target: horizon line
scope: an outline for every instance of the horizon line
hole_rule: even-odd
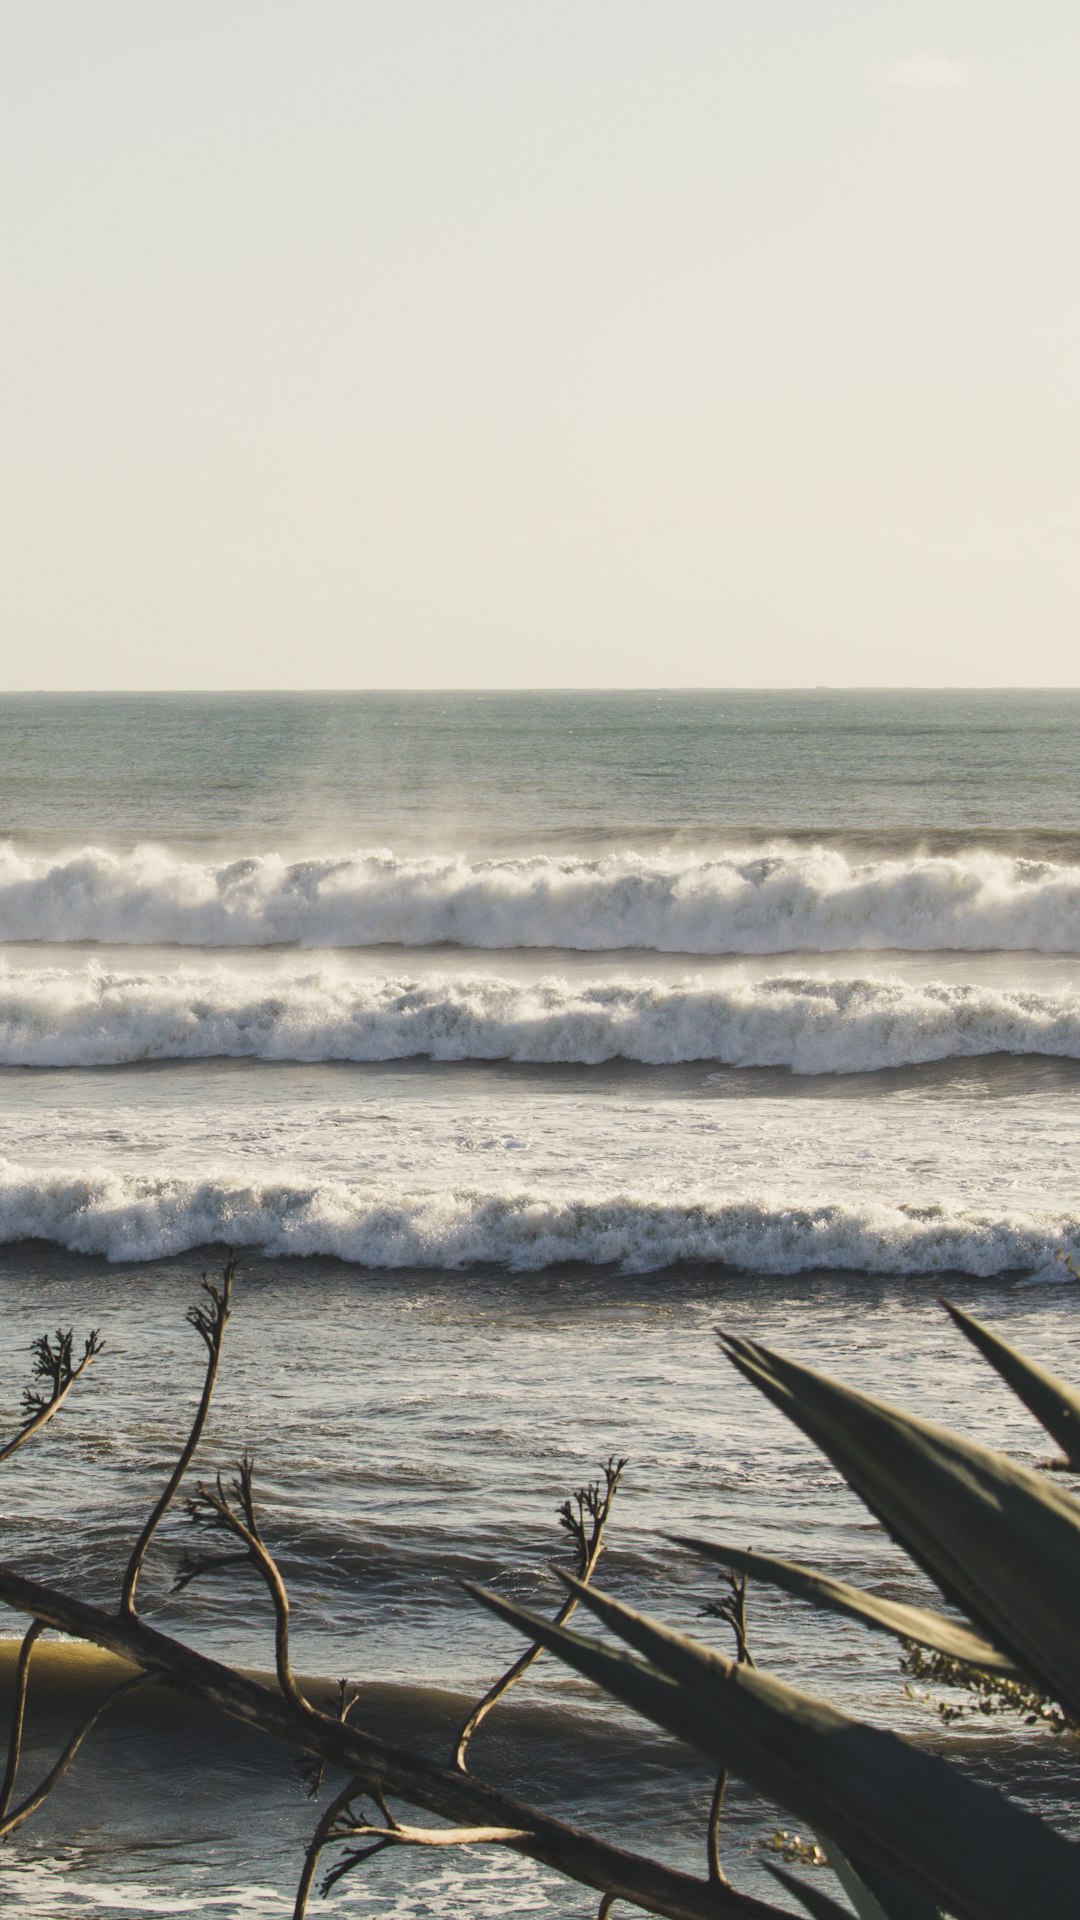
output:
[[[333,685],[305,687],[217,686],[105,687],[34,687],[0,688],[0,698],[208,697],[241,695],[247,697],[315,697],[325,695],[495,695],[507,697],[557,694],[600,695],[707,693],[993,693],[1080,693],[1080,683],[1027,683],[1005,682],[961,683],[891,683],[855,682],[813,683],[802,682],[779,685],[698,683],[677,684],[504,686],[492,685],[449,686],[436,684],[412,687]]]

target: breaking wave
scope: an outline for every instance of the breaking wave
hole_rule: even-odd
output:
[[[0,1161],[0,1245],[35,1238],[114,1261],[150,1260],[217,1243],[272,1255],[331,1256],[364,1268],[458,1270],[484,1263],[527,1272],[565,1263],[613,1266],[640,1273],[683,1263],[716,1263],[745,1271],[784,1274],[816,1269],[845,1269],[889,1276],[959,1272],[980,1277],[1047,1268],[1060,1251],[1080,1253],[1080,1214],[1048,1211],[1005,1211],[944,1205],[913,1206],[876,1202],[791,1206],[766,1197],[719,1201],[700,1198],[673,1203],[628,1193],[564,1200],[538,1192],[460,1189],[422,1192],[352,1181],[253,1183],[232,1176],[156,1177],[104,1169],[83,1173],[27,1169]]]
[[[425,1056],[440,1061],[480,1060],[591,1065],[618,1058],[656,1066],[706,1060],[736,1066],[781,1066],[799,1073],[848,1073],[997,1053],[1080,1058],[1080,990],[1005,989],[949,983],[914,984],[871,978],[774,977],[755,981],[612,979],[582,982],[555,977],[528,982],[465,974],[355,978],[329,970],[275,977],[235,968],[114,973],[92,965],[84,970],[0,968],[0,1066],[74,1067],[227,1056],[273,1061],[386,1061]]]
[[[687,850],[662,854],[470,859],[445,854],[404,858],[382,850],[292,861],[271,853],[217,864],[186,860],[153,846],[121,854],[88,848],[59,857],[28,854],[10,844],[0,849],[0,940],[227,946],[291,944],[313,947],[456,944],[482,948],[646,949],[690,953],[760,953],[861,948],[1080,951],[1080,866],[1021,859],[989,851],[855,861],[833,846],[705,857]]]

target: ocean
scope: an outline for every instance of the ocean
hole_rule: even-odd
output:
[[[4,1468],[9,1562],[105,1603],[198,1394],[201,1355],[184,1317],[203,1273],[238,1251],[238,1293],[205,1466],[255,1451],[266,1527],[292,1589],[298,1666],[385,1685],[387,1722],[439,1740],[517,1649],[456,1584],[467,1576],[554,1606],[558,1504],[614,1453],[630,1457],[602,1576],[621,1595],[694,1632],[714,1583],[663,1537],[680,1529],[736,1538],[912,1598],[919,1583],[818,1458],[721,1363],[712,1330],[721,1321],[1032,1460],[1046,1452],[1038,1431],[949,1331],[936,1299],[944,1291],[1078,1380],[1077,1288],[1060,1256],[1080,1257],[1076,1147],[1080,1117],[1080,693],[803,692],[18,696],[0,698],[0,1284],[8,1425],[15,1425],[30,1340],[49,1325],[101,1326],[107,1352],[46,1436]],[[0,1859],[0,1894],[24,1913],[286,1915],[313,1811],[286,1760],[231,1732],[132,1725],[97,1735],[64,1788]],[[474,1748],[474,1767],[684,1865],[700,1864],[711,1781],[693,1759],[545,1660]],[[371,1861],[333,1899],[361,1915],[581,1914],[588,1898],[526,1861],[482,1854]],[[751,1595],[751,1633],[759,1661],[853,1709],[938,1741],[937,1719],[905,1694],[890,1648],[762,1592]],[[144,1582],[151,1617],[252,1667],[270,1664],[273,1639],[255,1588],[223,1579],[169,1592],[187,1536],[182,1516],[162,1532]],[[1060,1807],[1064,1761],[1051,1736],[994,1725],[956,1735],[976,1767],[1015,1775],[1038,1803]],[[740,1885],[769,1894],[763,1839],[790,1820],[740,1791],[732,1805],[729,1856]]]

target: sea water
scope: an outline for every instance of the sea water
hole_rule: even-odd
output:
[[[834,693],[9,697],[0,702],[0,1264],[10,1425],[29,1341],[48,1324],[101,1325],[108,1350],[48,1436],[4,1469],[9,1560],[104,1603],[193,1403],[200,1356],[184,1317],[202,1271],[239,1252],[238,1299],[205,1464],[255,1449],[266,1523],[293,1590],[300,1665],[437,1691],[449,1718],[516,1650],[455,1584],[463,1573],[554,1605],[559,1501],[614,1452],[630,1455],[604,1576],[624,1596],[695,1632],[714,1582],[662,1535],[693,1529],[810,1557],[834,1572],[915,1596],[915,1579],[813,1453],[721,1363],[711,1330],[718,1319],[1036,1459],[1040,1435],[947,1331],[934,1296],[944,1288],[1060,1368],[1080,1375],[1075,1288],[1058,1256],[1080,1254],[1075,1158],[1080,1099],[1080,694]],[[285,1762],[217,1741],[214,1758],[156,1750],[106,1732],[0,1870],[24,1912],[286,1912],[311,1811]],[[571,1814],[695,1865],[710,1788],[706,1770],[545,1661],[474,1759]],[[902,1694],[891,1649],[761,1592],[751,1611],[759,1658],[841,1703],[934,1738],[934,1724]],[[522,1861],[478,1855],[419,1863],[381,1857],[339,1893],[349,1912],[584,1912],[583,1894]],[[221,1579],[169,1595],[186,1534],[181,1520],[162,1531],[144,1586],[153,1618],[250,1665],[267,1665],[271,1646],[255,1587]],[[743,1883],[765,1893],[760,1838],[783,1819],[744,1795],[733,1806],[732,1845]],[[1008,1751],[1031,1793],[1054,1805],[1062,1751],[1031,1735]]]

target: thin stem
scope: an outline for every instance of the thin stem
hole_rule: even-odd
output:
[[[89,1734],[103,1717],[120,1698],[147,1683],[148,1675],[143,1671],[123,1681],[106,1696],[83,1722],[39,1786],[9,1815],[0,1822],[0,1840],[5,1839],[27,1820],[42,1804],[65,1773]]]
[[[215,1490],[200,1484],[197,1496],[198,1502],[245,1545],[270,1594],[275,1616],[275,1662],[279,1686],[288,1700],[300,1710],[315,1711],[298,1686],[291,1668],[289,1645],[290,1604],[285,1583],[274,1559],[263,1541],[254,1505],[253,1462],[246,1458],[240,1463],[231,1500],[219,1475]]]
[[[747,1578],[728,1573],[724,1576],[727,1592],[723,1598],[709,1603],[703,1610],[705,1614],[723,1620],[731,1629],[735,1642],[737,1664],[755,1666],[748,1644],[747,1617]],[[730,1778],[729,1770],[725,1768],[717,1775],[707,1824],[706,1845],[709,1879],[711,1884],[725,1887],[730,1884],[722,1863],[720,1844],[720,1832],[725,1801]]]
[[[714,1788],[708,1821],[706,1842],[709,1879],[712,1883],[727,1884],[727,1876],[722,1864],[720,1848],[720,1830],[729,1776],[728,1770],[724,1769],[718,1775]]]
[[[33,1410],[31,1416],[11,1439],[0,1450],[1,1465],[19,1450],[54,1417],[81,1376],[101,1351],[103,1345],[94,1329],[88,1336],[82,1357],[77,1365],[72,1366],[72,1333],[57,1329],[55,1349],[47,1335],[34,1342],[35,1378],[51,1380],[51,1392],[47,1400],[28,1389],[25,1399],[26,1410]]]
[[[0,1822],[6,1817],[15,1785],[20,1761],[30,1663],[34,1645],[46,1627],[43,1621],[34,1619],[23,1638],[18,1658],[15,1680],[7,1761],[3,1781],[0,1785]]]
[[[162,1494],[150,1514],[134,1546],[125,1572],[120,1601],[121,1613],[130,1618],[136,1616],[135,1593],[142,1566],[153,1536],[169,1508],[199,1444],[209,1411],[219,1367],[225,1328],[228,1322],[232,1282],[237,1265],[235,1255],[230,1255],[225,1266],[220,1290],[204,1278],[203,1289],[210,1304],[197,1304],[186,1316],[207,1346],[208,1359],[201,1397],[188,1437]]]
[[[590,1580],[602,1553],[606,1526],[626,1461],[612,1458],[604,1469],[604,1488],[597,1482],[576,1492],[573,1505],[567,1500],[560,1511],[560,1522],[574,1540],[577,1550],[576,1577],[585,1585]],[[510,1665],[476,1705],[459,1734],[453,1764],[465,1771],[469,1744],[488,1713],[535,1662],[543,1650],[539,1643],[534,1643]],[[557,1626],[563,1626],[579,1605],[579,1596],[570,1594],[554,1619]]]
[[[307,1849],[294,1904],[293,1920],[305,1920],[310,1892],[321,1854],[331,1835],[331,1831],[338,1816],[362,1790],[361,1783],[354,1777],[328,1806],[319,1820]]]

